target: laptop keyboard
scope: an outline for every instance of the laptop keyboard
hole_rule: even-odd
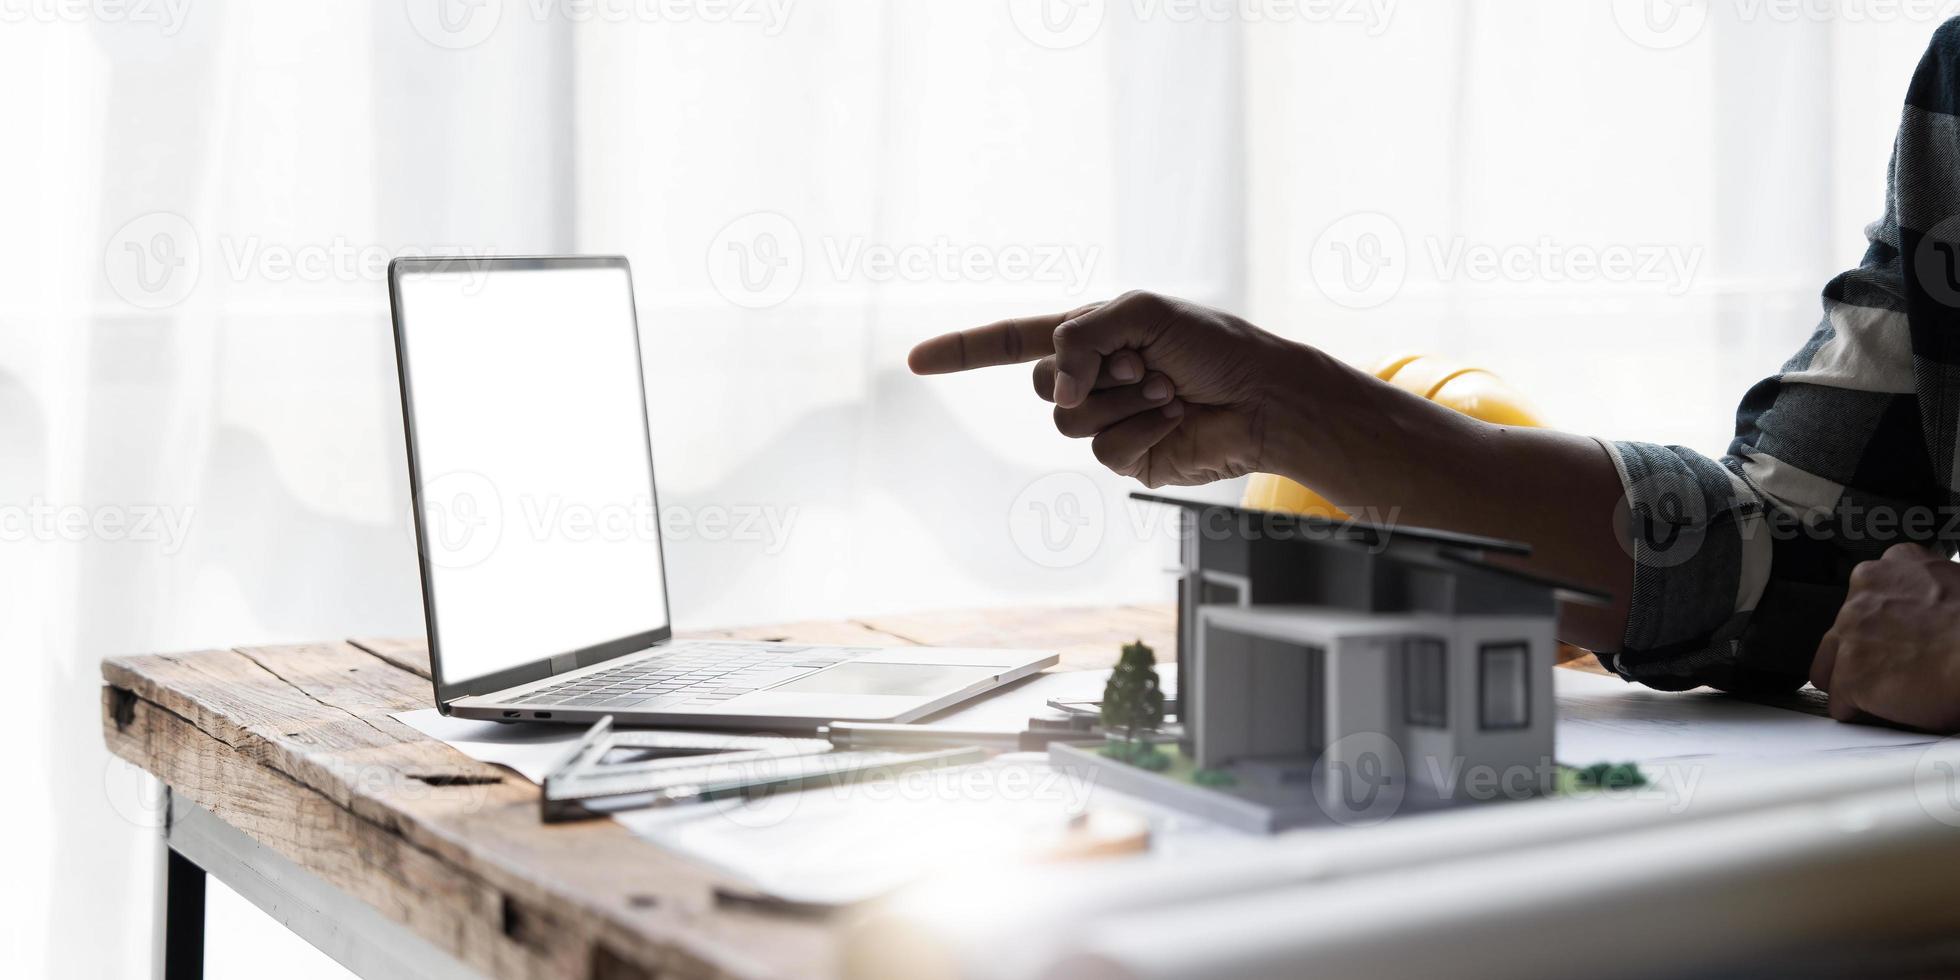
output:
[[[610,669],[583,675],[531,692],[509,704],[544,704],[611,709],[655,710],[682,705],[709,705],[778,684],[818,669],[874,652],[872,648],[816,648],[776,644],[696,642]]]

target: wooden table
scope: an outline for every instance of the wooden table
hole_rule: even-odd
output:
[[[637,978],[715,976],[810,977],[835,973],[835,937],[827,922],[715,899],[718,874],[636,838],[613,821],[547,826],[538,822],[537,787],[505,770],[477,762],[390,717],[431,703],[426,652],[420,640],[358,640],[113,658],[103,662],[104,739],[113,753],[153,773],[168,789],[158,966],[172,980],[201,973],[204,876],[213,875],[360,975]],[[1108,666],[1122,644],[1140,638],[1168,657],[1173,648],[1174,612],[1168,605],[915,614],[687,635],[855,645],[927,644],[1052,649],[1069,669]]]

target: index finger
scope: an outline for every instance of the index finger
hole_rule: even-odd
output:
[[[941,374],[1039,359],[1054,353],[1053,333],[1063,323],[1101,304],[1094,304],[1066,312],[1007,319],[980,327],[941,335],[921,342],[912,349],[907,364],[914,373],[924,375]]]

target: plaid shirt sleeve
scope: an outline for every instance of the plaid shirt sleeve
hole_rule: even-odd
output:
[[[1621,652],[1600,659],[1625,678],[1668,690],[1707,685],[1734,691],[1771,692],[1801,687],[1817,645],[1843,601],[1851,568],[1903,540],[1954,551],[1956,419],[1960,408],[1960,17],[1938,28],[1912,79],[1892,157],[1885,214],[1867,229],[1869,246],[1860,265],[1834,278],[1824,289],[1822,322],[1780,373],[1751,387],[1738,408],[1735,438],[1719,462],[1680,447],[1628,442],[1605,443],[1623,482],[1629,544],[1635,566],[1630,612]]]

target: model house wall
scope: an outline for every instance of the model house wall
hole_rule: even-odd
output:
[[[1194,666],[1203,683],[1183,696],[1197,698],[1191,749],[1199,766],[1224,769],[1247,762],[1291,768],[1314,780],[1361,779],[1428,798],[1460,801],[1529,795],[1547,788],[1552,768],[1553,720],[1549,673],[1555,653],[1550,616],[1366,615],[1314,607],[1211,606],[1201,609]],[[1347,787],[1321,787],[1338,799]]]

